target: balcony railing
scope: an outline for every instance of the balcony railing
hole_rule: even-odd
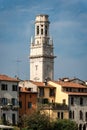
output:
[[[3,105],[1,106],[1,110],[8,110],[6,111],[10,110],[14,110],[16,111],[20,108],[19,107],[18,105],[6,104],[8,105]]]
[[[64,104],[60,104],[54,103],[43,104],[39,103],[38,106],[39,109],[48,110],[50,109],[55,110],[69,110],[69,109],[68,105]]]

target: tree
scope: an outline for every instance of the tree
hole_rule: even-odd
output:
[[[40,112],[36,112],[34,113],[28,117],[27,121],[28,129],[37,130],[49,130],[50,122],[49,117],[45,114],[41,114]]]
[[[78,130],[78,127],[76,123],[75,122],[70,120],[65,119],[63,120],[58,120],[53,123],[53,130]]]
[[[28,129],[29,130],[78,130],[78,128],[77,124],[73,121],[65,119],[64,120],[60,119],[55,121],[50,120],[49,115],[48,117],[45,113],[35,112],[29,116],[22,117],[21,122],[21,126],[23,126],[23,127]]]

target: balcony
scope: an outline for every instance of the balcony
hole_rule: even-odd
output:
[[[64,104],[56,103],[55,102],[52,106],[53,109],[56,110],[69,110],[69,109],[68,105]]]
[[[18,105],[13,105],[9,103],[7,105],[3,105],[1,106],[1,110],[7,110],[5,111],[12,110],[16,111],[20,108],[19,107]]]
[[[18,111],[19,107],[18,105],[14,105],[13,107],[12,105],[12,110],[14,111]]]
[[[44,110],[50,110],[48,109],[53,110],[69,110],[69,109],[68,105],[64,104],[53,103],[50,103],[46,104],[38,104],[38,108]]]
[[[6,105],[2,105],[1,108],[1,110],[7,110],[5,111],[9,110],[8,106]]]

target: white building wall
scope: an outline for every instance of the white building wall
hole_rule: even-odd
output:
[[[2,81],[0,81],[0,109],[1,107],[0,112],[0,117],[1,119],[4,113],[6,116],[6,120],[10,123],[12,123],[12,114],[15,114],[15,123],[17,124],[18,123],[18,119],[19,115],[18,109],[14,110],[13,111],[9,105],[10,103],[11,105],[11,100],[12,98],[16,99],[17,103],[16,105],[18,108],[19,99],[19,95],[18,90],[16,91],[12,91],[12,85],[17,85],[18,87],[18,83],[16,82]],[[7,84],[7,88],[9,89],[6,90],[1,90],[1,85],[3,84]],[[2,102],[2,98],[6,98],[7,100],[7,105],[3,105]],[[8,107],[10,108],[6,110],[2,108],[4,107]]]
[[[24,80],[26,81],[20,81],[19,84],[20,87],[29,88],[31,88],[32,92],[37,92],[37,86],[30,81],[28,80]]]
[[[74,98],[74,105],[71,105],[70,101],[71,97],[70,95],[69,98],[69,111],[71,111],[72,113],[72,120],[74,120],[78,125],[79,127],[80,123],[83,127],[85,123],[86,125],[87,120],[86,119],[87,105],[87,96],[73,96]],[[81,120],[80,117],[80,111],[82,111],[83,118]],[[81,106],[80,103],[80,98],[83,98],[83,103]],[[74,113],[74,119],[73,117],[73,111]]]

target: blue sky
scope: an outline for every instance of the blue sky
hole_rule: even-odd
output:
[[[0,73],[2,74],[6,74],[13,77],[17,75],[22,79],[29,79],[29,52],[30,42],[31,36],[34,36],[34,22],[36,15],[41,14],[47,14],[49,15],[50,25],[50,36],[53,37],[54,47],[54,52],[57,57],[55,60],[55,66],[54,64],[55,70],[54,68],[55,72],[54,74],[55,80],[59,78],[66,77],[71,77],[69,78],[75,77],[79,78],[83,80],[87,80],[87,0],[35,0],[0,0]]]

